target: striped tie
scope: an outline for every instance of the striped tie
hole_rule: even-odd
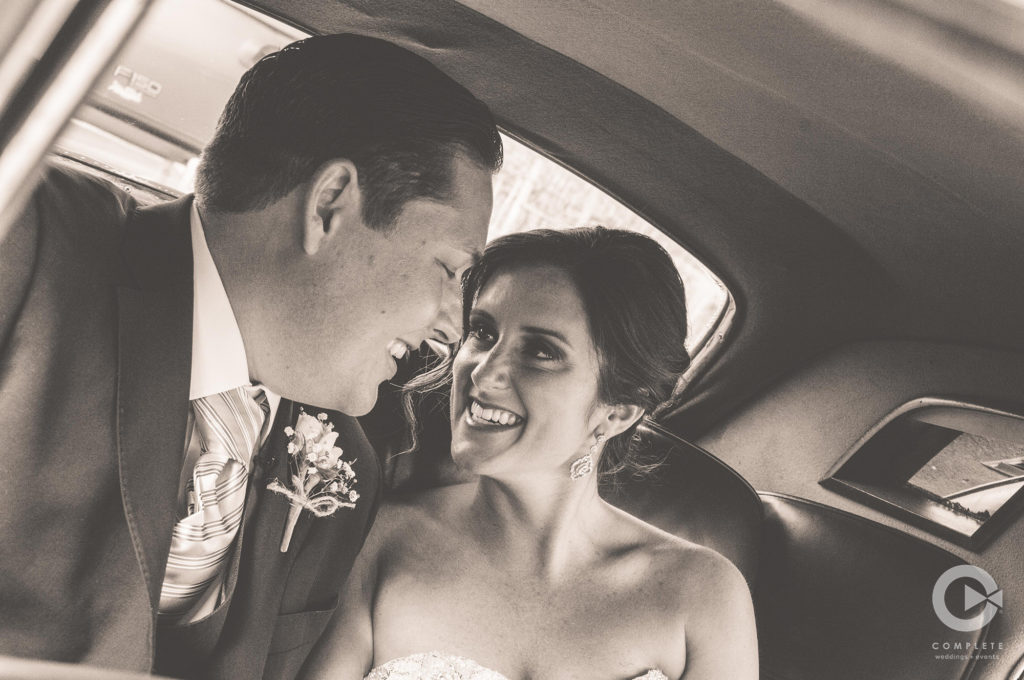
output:
[[[187,614],[211,585],[219,579],[223,566],[241,522],[247,486],[249,462],[258,445],[260,432],[269,410],[264,392],[258,388],[246,386],[191,401],[201,453],[196,463],[188,493],[189,501],[188,516],[175,524],[159,606],[160,614],[173,619]]]

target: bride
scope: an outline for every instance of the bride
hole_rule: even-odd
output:
[[[682,284],[670,257],[652,240],[630,232],[597,228],[560,232],[541,230],[508,236],[493,242],[465,279],[465,336],[446,374],[451,382],[452,459],[475,476],[474,481],[397,499],[383,506],[351,575],[335,618],[304,669],[304,677],[334,680],[418,680],[713,679],[757,678],[756,636],[749,590],[738,570],[720,554],[669,535],[607,504],[598,495],[598,473],[632,463],[631,439],[639,420],[665,400],[688,361],[684,348],[685,310]]]

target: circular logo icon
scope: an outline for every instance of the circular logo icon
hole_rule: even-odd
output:
[[[933,589],[932,602],[936,615],[947,627],[960,632],[969,632],[978,630],[991,622],[1003,605],[1003,594],[992,577],[981,568],[971,565],[959,565],[949,569],[938,578]],[[979,604],[984,603],[984,608],[974,616],[962,618],[951,612],[947,603],[947,592],[954,582],[962,579],[968,579],[981,589],[964,584],[963,603],[963,612],[968,612]]]

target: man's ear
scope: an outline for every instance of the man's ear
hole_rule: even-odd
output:
[[[643,408],[637,405],[629,404],[618,404],[618,405],[607,406],[608,412],[604,420],[602,433],[609,439],[627,430],[641,418],[645,412]]]
[[[361,215],[362,199],[355,164],[345,159],[336,159],[323,164],[311,178],[304,208],[303,250],[310,255],[316,254],[325,242],[337,235],[344,221]]]

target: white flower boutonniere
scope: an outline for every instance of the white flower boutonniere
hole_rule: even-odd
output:
[[[351,465],[354,461],[348,462],[342,459],[343,449],[334,445],[338,435],[324,412],[314,418],[301,409],[295,428],[285,428],[285,434],[289,437],[288,449],[291,477],[289,486],[275,478],[268,486],[269,490],[283,495],[290,499],[291,505],[280,547],[281,552],[287,552],[295,525],[302,510],[307,510],[317,517],[327,517],[341,508],[354,508],[359,495],[354,488],[357,480]]]

